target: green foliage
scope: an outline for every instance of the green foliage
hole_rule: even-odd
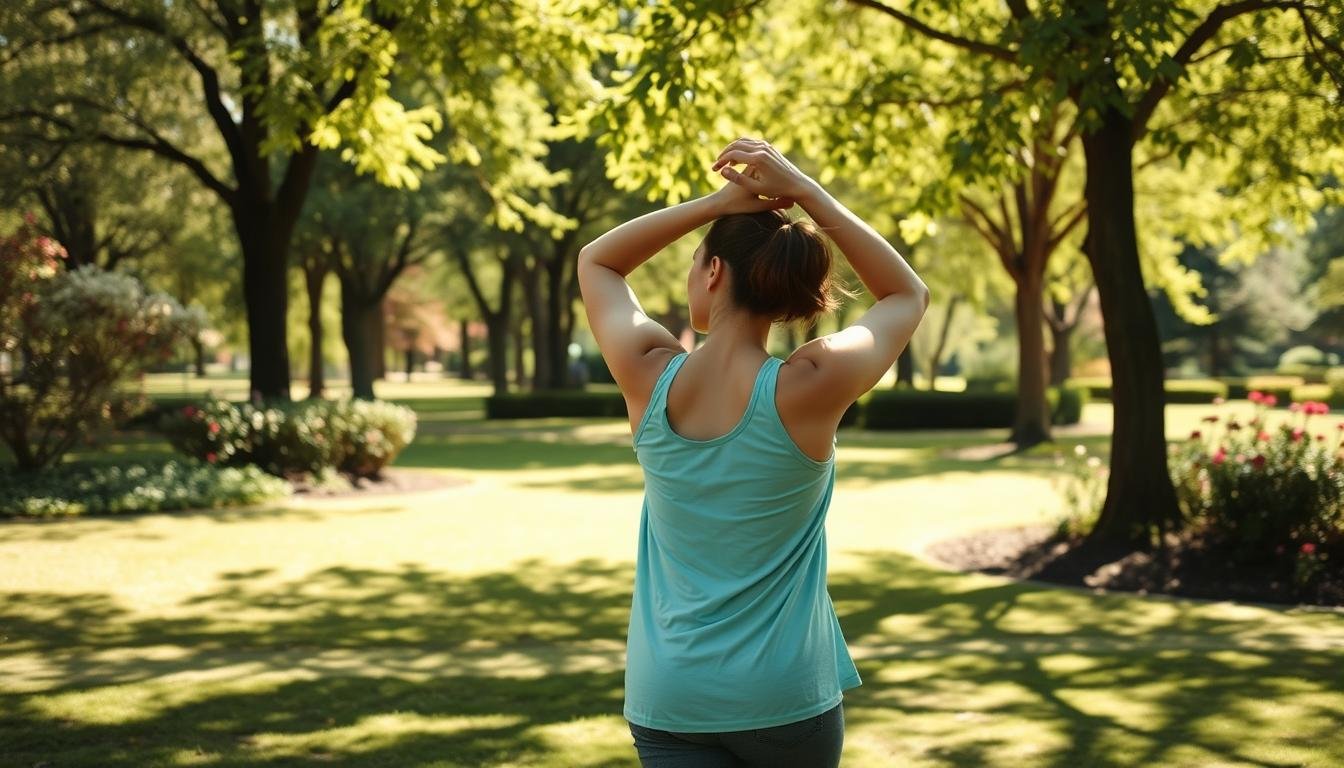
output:
[[[207,463],[233,466],[255,465],[276,476],[308,475],[330,467],[357,477],[376,477],[413,439],[416,427],[416,414],[409,408],[381,401],[345,400],[325,400],[265,405],[237,404],[211,397],[164,416],[159,426],[176,450]]]
[[[1213,403],[1219,398],[1229,398],[1229,386],[1224,380],[1206,379],[1167,379],[1164,383],[1166,400],[1170,404]],[[1106,377],[1078,377],[1070,380],[1069,384],[1085,390],[1090,398],[1100,401],[1111,401],[1111,380]]]
[[[1083,408],[1088,403],[1088,392],[1086,388],[1066,382],[1062,387],[1052,387],[1047,390],[1047,400],[1051,409],[1051,423],[1057,425],[1075,424],[1081,421]]]
[[[1091,455],[1084,444],[1076,444],[1068,460],[1062,451],[1056,451],[1054,458],[1055,466],[1063,471],[1062,475],[1052,478],[1052,484],[1064,499],[1064,511],[1054,520],[1056,535],[1071,539],[1082,537],[1090,533],[1100,514],[1105,500],[1109,473],[1106,464],[1099,456]]]
[[[285,480],[273,477],[254,467],[228,468],[204,464],[193,460],[161,459],[125,465],[88,464],[65,464],[32,473],[0,472],[0,516],[59,516],[167,511],[255,504],[290,495],[292,489]]]
[[[0,438],[9,446],[20,469],[31,470],[50,465],[81,441],[91,444],[119,420],[143,406],[141,397],[128,385],[150,365],[168,358],[179,344],[196,336],[204,325],[200,311],[186,310],[168,295],[147,292],[138,280],[127,274],[106,272],[92,265],[57,273],[55,264],[65,253],[51,240],[37,235],[29,221],[12,235],[0,240],[0,350],[11,353],[14,369],[0,374]]]
[[[511,394],[497,394],[487,398],[485,407],[487,419],[508,419],[562,417],[628,417],[625,400],[619,392],[558,390],[550,391],[543,390],[539,392]]]
[[[1270,424],[1265,404],[1258,405],[1255,416],[1242,425],[1235,416],[1206,418],[1207,429],[1194,431],[1186,441],[1172,447],[1170,467],[1183,515],[1188,524],[1199,527],[1244,562],[1266,561],[1287,551],[1296,553],[1302,545],[1344,539],[1344,462],[1340,455],[1342,431],[1317,419],[1328,410],[1321,403],[1307,402],[1278,424]]]

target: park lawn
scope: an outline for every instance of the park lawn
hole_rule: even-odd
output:
[[[556,418],[492,424],[474,418],[435,420],[429,412],[398,466],[431,468],[471,479],[469,484],[421,495],[292,502],[260,508],[0,524],[0,752],[6,765],[126,766],[335,764],[357,766],[637,766],[621,710],[623,654],[639,516],[640,478],[623,421]],[[922,555],[925,544],[978,528],[1047,521],[1059,512],[1053,454],[1080,442],[1104,453],[1109,405],[1089,405],[1083,424],[1027,455],[984,459],[951,452],[1001,439],[1001,432],[880,434],[842,431],[837,459],[839,483],[828,520],[830,592],[865,685],[846,692],[845,766],[1344,765],[1344,612],[1101,594],[945,570]],[[1209,407],[1172,406],[1169,435],[1187,434]],[[151,436],[139,436],[123,456],[163,451]]]

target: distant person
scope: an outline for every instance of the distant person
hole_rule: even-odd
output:
[[[743,138],[725,148],[713,166],[729,182],[710,195],[636,218],[593,240],[579,255],[578,277],[590,327],[628,407],[634,447],[646,481],[627,645],[624,710],[639,758],[646,768],[753,766],[822,768],[839,764],[844,732],[842,692],[863,683],[849,654],[826,584],[827,549],[824,524],[834,485],[835,431],[845,410],[888,371],[910,339],[928,304],[928,288],[890,244],[766,142]],[[711,226],[690,260],[687,281],[691,326],[709,336],[689,354],[671,333],[646,315],[625,279],[630,272],[681,236],[707,223]],[[856,322],[841,331],[809,341],[783,361],[766,352],[767,335],[775,322],[813,319],[836,308],[831,281],[832,256],[818,226],[828,234],[878,301]],[[814,222],[792,220],[782,211],[798,203]]]

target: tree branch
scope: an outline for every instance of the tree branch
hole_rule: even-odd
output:
[[[1224,24],[1235,17],[1268,9],[1286,9],[1299,8],[1302,4],[1300,0],[1239,0],[1218,5],[1194,28],[1172,57],[1181,70],[1176,79],[1180,77],[1204,44],[1214,37]],[[1175,84],[1175,80],[1159,74],[1136,104],[1133,121],[1133,141],[1140,139],[1147,132],[1147,124],[1157,106]]]
[[[1005,61],[1012,62],[1016,61],[1016,52],[1010,49],[983,41],[962,37],[936,29],[910,15],[876,0],[848,0],[851,4],[876,10],[895,19],[908,28],[927,37],[970,51]]]

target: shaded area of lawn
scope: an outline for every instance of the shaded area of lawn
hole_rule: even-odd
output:
[[[506,571],[457,576],[408,564],[398,569],[328,568],[274,585],[254,570],[226,573],[216,587],[190,598],[172,618],[144,617],[108,594],[7,593],[2,606],[8,691],[0,695],[0,740],[14,764],[100,765],[288,765],[315,759],[342,765],[635,766],[622,718],[622,654],[633,567],[591,559],[556,565],[532,559]],[[1344,720],[1344,630],[1336,617],[1254,611],[1260,622],[1218,615],[1223,606],[1058,590],[940,571],[900,552],[867,552],[863,568],[832,575],[830,590],[865,684],[846,693],[847,765],[1013,765],[1336,764],[1344,760],[1344,747],[1335,736]]]

